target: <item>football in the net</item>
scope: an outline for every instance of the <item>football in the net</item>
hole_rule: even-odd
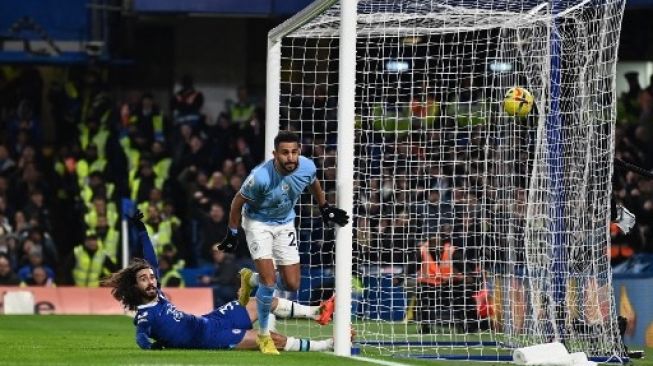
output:
[[[504,98],[503,107],[504,111],[510,116],[525,117],[531,112],[534,101],[532,94],[526,89],[521,87],[511,87],[506,93]]]

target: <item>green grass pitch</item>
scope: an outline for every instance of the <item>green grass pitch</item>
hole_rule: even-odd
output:
[[[195,365],[263,365],[267,366],[282,365],[286,366],[299,365],[318,366],[323,365],[373,365],[373,363],[352,359],[338,358],[329,354],[311,353],[283,353],[279,356],[264,356],[255,351],[209,351],[185,350],[141,351],[134,342],[134,328],[129,317],[123,316],[0,316],[0,365]],[[506,363],[486,362],[463,362],[412,360],[374,357],[376,359],[406,365],[506,365]],[[653,366],[653,360],[635,360],[634,366]],[[653,357],[653,349],[649,348],[647,354]]]

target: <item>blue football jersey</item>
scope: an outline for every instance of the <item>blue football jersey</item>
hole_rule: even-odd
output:
[[[139,306],[134,321],[137,328],[137,343],[143,348],[151,348],[148,338],[156,340],[162,346],[168,348],[201,349],[226,349],[233,348],[244,339],[246,330],[252,329],[252,324],[246,309],[236,301],[228,303],[208,314],[201,316],[195,316],[176,309],[174,305],[167,300],[163,294],[159,291],[158,300],[154,303]]]
[[[159,291],[158,298],[156,302],[139,306],[134,321],[137,328],[137,341],[142,348],[146,348],[141,344],[143,335],[160,342],[163,346],[173,348],[197,348],[200,343],[205,320],[200,317],[185,313],[176,309],[174,305],[167,300],[163,294]]]
[[[300,155],[297,168],[291,174],[283,175],[278,172],[274,165],[274,159],[269,160],[255,168],[246,179],[239,192],[248,200],[244,206],[244,214],[247,218],[273,225],[286,224],[295,218],[294,207],[304,189],[316,180],[316,167],[312,160]]]
[[[241,342],[247,329],[252,329],[252,324],[246,309],[235,300],[203,316],[197,316],[180,311],[158,290],[156,301],[138,306],[134,321],[136,328],[136,342],[142,349],[150,349],[152,345],[151,339],[157,341],[159,345],[168,348],[186,348],[217,349],[232,348]],[[138,236],[138,246],[142,251],[142,255],[154,269],[155,275],[159,280],[158,263],[152,243],[146,231],[141,231]]]

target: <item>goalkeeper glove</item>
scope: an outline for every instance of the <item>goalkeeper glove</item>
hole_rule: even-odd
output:
[[[233,252],[236,248],[238,244],[238,229],[228,228],[227,234],[221,242],[214,245],[214,249],[219,250],[226,252]]]
[[[328,203],[320,207],[321,214],[324,222],[328,223],[332,222],[337,224],[340,226],[346,226],[349,220],[349,217],[345,211],[339,208],[330,206]]]
[[[144,217],[143,213],[139,210],[137,209],[132,216],[127,216],[127,217],[129,221],[139,232],[143,232],[147,230],[142,220]]]

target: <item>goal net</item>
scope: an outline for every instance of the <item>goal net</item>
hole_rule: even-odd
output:
[[[615,65],[624,1],[564,0],[549,2],[522,0],[362,0],[358,2],[356,53],[355,121],[337,121],[340,11],[336,1],[323,1],[282,25],[286,33],[276,34],[279,55],[270,57],[278,78],[271,96],[279,108],[268,112],[268,128],[298,131],[303,142],[302,153],[313,159],[330,202],[335,203],[336,182],[337,131],[339,123],[355,123],[353,240],[352,323],[357,332],[356,346],[365,354],[504,360],[513,348],[554,341],[564,342],[570,352],[579,351],[604,359],[624,354],[618,332],[609,264],[609,220],[615,111]],[[307,193],[297,210],[302,273],[299,301],[315,304],[334,293],[335,247],[333,228],[323,227],[317,207]],[[522,87],[534,95],[531,112],[511,116],[503,108],[504,95],[512,87]],[[329,335],[330,329],[308,328],[311,336]],[[286,321],[280,327],[299,327],[304,325]]]

